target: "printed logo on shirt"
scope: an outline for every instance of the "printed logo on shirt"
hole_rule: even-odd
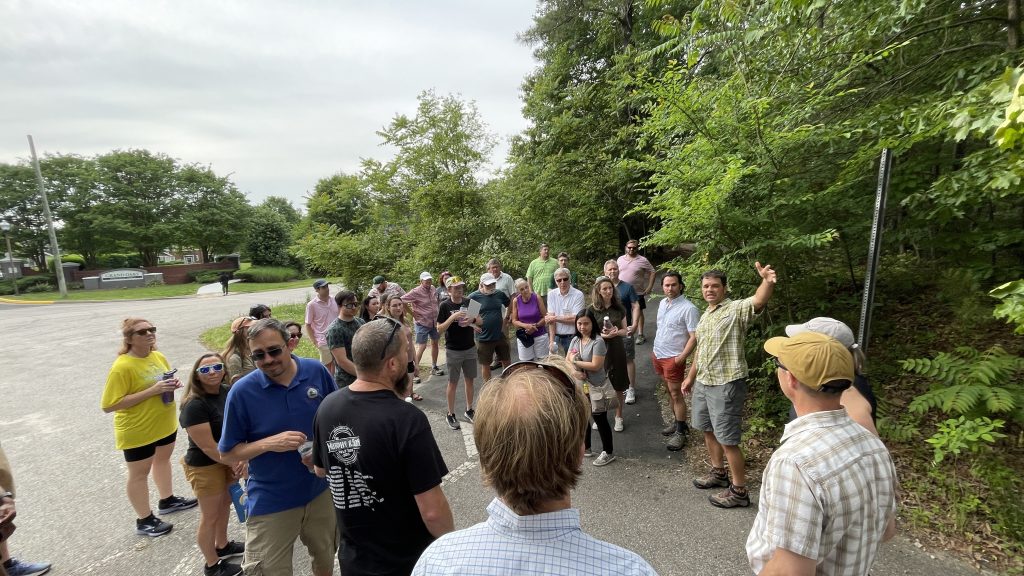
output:
[[[332,430],[326,443],[329,457],[327,477],[332,494],[332,498],[335,508],[343,510],[365,507],[373,510],[376,503],[381,501],[367,483],[368,480],[374,480],[372,476],[363,474],[356,465],[361,444],[360,439],[349,426],[339,425]]]

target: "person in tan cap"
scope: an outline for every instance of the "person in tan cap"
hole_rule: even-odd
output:
[[[780,388],[796,409],[798,418],[786,425],[780,447],[774,452],[763,473],[759,511],[745,544],[751,568],[755,574],[816,575],[867,575],[882,542],[895,535],[896,487],[895,469],[886,447],[876,436],[852,420],[839,402],[844,390],[849,388],[855,376],[852,354],[838,340],[817,332],[804,332],[792,337],[772,337],[763,348],[774,357]]]

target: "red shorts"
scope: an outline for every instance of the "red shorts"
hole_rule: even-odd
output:
[[[651,356],[652,362],[655,372],[667,382],[676,383],[681,383],[684,379],[686,375],[686,369],[685,362],[682,366],[675,363],[675,357],[660,359],[656,358],[652,352]]]

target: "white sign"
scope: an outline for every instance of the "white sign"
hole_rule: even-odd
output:
[[[144,279],[144,275],[143,271],[137,270],[124,269],[122,270],[115,270],[102,273],[99,277],[101,281],[120,280],[140,280]]]

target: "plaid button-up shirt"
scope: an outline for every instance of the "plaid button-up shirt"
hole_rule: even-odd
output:
[[[750,321],[760,315],[754,310],[753,297],[736,301],[727,298],[712,310],[710,308],[701,315],[696,331],[697,376],[696,380],[706,386],[719,386],[747,376],[748,370],[744,348],[746,332]]]
[[[874,560],[887,524],[895,513],[896,474],[890,455],[881,440],[850,419],[845,409],[806,414],[786,425],[781,445],[773,454],[763,473],[758,513],[745,545],[753,573],[759,573],[778,547],[817,561],[816,575],[866,575]]]

